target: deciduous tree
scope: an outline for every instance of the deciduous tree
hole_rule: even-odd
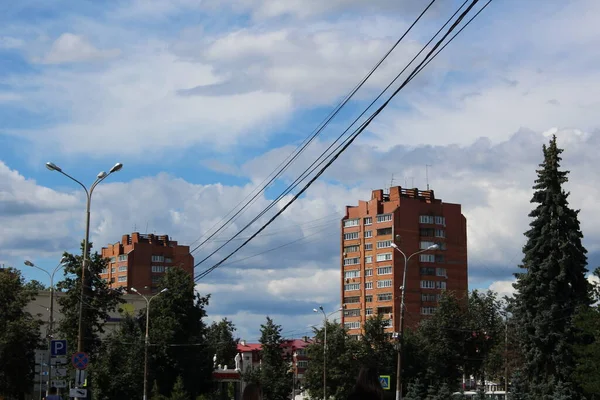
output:
[[[234,338],[234,333],[236,329],[234,324],[225,317],[221,321],[212,323],[208,328],[207,333],[207,344],[209,347],[212,354],[216,355],[218,364],[233,366],[235,363],[234,359],[237,353],[237,346],[238,340]]]

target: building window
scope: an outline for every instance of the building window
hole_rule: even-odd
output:
[[[437,301],[439,302],[442,298],[442,294],[436,294],[436,301]]]
[[[387,240],[383,241],[378,241],[377,244],[377,249],[387,248],[391,247],[392,241],[390,240]]]
[[[373,261],[373,257],[371,256],[366,256],[365,259],[365,263],[372,263]]]
[[[420,215],[419,217],[419,221],[420,223],[429,224],[433,224],[434,222],[434,217],[430,215]]]
[[[126,254],[121,254],[123,255],[119,255],[118,260],[121,261],[127,261],[128,255]]]
[[[165,271],[164,266],[156,265],[152,265],[151,267],[151,271],[154,273],[161,273]]]
[[[356,278],[360,277],[360,270],[352,270],[350,271],[345,271],[344,274],[344,278],[348,279],[352,278]]]
[[[378,236],[385,235],[391,235],[392,233],[392,228],[390,227],[386,228],[377,229],[377,234]]]
[[[364,225],[371,225],[372,223],[372,217],[365,217],[364,220]]]
[[[371,243],[365,243],[364,246],[365,251],[369,251],[372,250],[373,246],[373,244]]]
[[[371,315],[373,314],[373,310],[372,308],[368,308],[366,309],[365,310],[365,315]]]
[[[356,296],[352,296],[354,297],[344,297],[344,303],[349,304],[355,303],[359,303],[360,301],[360,297]]]
[[[387,288],[392,287],[392,280],[390,279],[386,280],[378,280],[377,283],[377,288]]]
[[[159,283],[162,277],[160,276],[155,276],[157,275],[153,276],[152,275],[151,280],[152,284],[156,284]]]
[[[419,256],[419,260],[420,262],[433,263],[437,260],[435,260],[435,255],[431,254],[420,254]]]
[[[108,273],[108,269],[106,268],[104,268],[101,270],[101,274],[104,274]]]
[[[393,294],[391,293],[380,293],[382,294],[377,294],[377,300],[381,302],[382,301],[391,301],[393,298]]]
[[[353,232],[349,233],[345,233],[344,236],[344,240],[354,240],[359,238],[359,233],[357,232]]]
[[[447,273],[446,268],[436,268],[436,275],[442,277],[447,277]]]
[[[365,303],[371,303],[373,300],[373,296],[371,295],[366,295],[365,298]]]
[[[110,262],[112,263],[116,262],[116,257],[110,257]]]
[[[116,271],[116,268],[114,267],[111,268],[111,272],[113,275]]]
[[[344,322],[346,323],[344,325],[345,329],[359,329],[360,327],[360,322],[356,321],[352,321],[354,322]]]
[[[351,291],[360,290],[360,284],[358,283],[354,283],[352,284],[348,284],[344,285],[344,290],[347,291]]]
[[[118,282],[127,282],[127,276],[119,276],[118,278]]]
[[[369,282],[365,282],[365,288],[366,290],[373,289],[373,282],[371,281],[367,281]]]
[[[445,238],[445,230],[441,229],[435,229],[435,237],[441,238]]]
[[[435,313],[436,307],[421,307],[421,314],[424,315],[431,315]]]
[[[127,270],[127,266],[125,265],[121,266],[119,266],[118,269],[119,272],[126,272]]]
[[[393,323],[392,319],[386,319],[388,320],[381,321],[383,322],[383,326],[384,328],[388,328],[393,327]]]
[[[373,276],[373,269],[369,268],[370,269],[365,269],[365,277],[372,276]]]
[[[377,254],[377,261],[379,262],[384,261],[388,261],[392,260],[392,253],[385,253],[381,254]]]
[[[423,280],[421,280],[420,283],[420,288],[425,289],[435,289],[436,285],[435,286],[435,281]]]
[[[344,249],[344,253],[358,252],[360,249],[361,248],[357,245],[354,245],[350,246],[345,246]]]
[[[444,281],[436,281],[436,288],[439,289],[446,289],[446,282]]]
[[[430,241],[421,241],[420,244],[420,249],[423,250],[428,249],[430,247],[435,245],[437,243]]]
[[[392,314],[392,311],[393,313],[392,307],[387,306],[389,307],[378,307],[377,312],[379,314]]]
[[[300,368],[306,369],[308,366],[308,361],[306,360],[301,360],[297,361],[297,367]]]
[[[435,257],[435,262],[438,263],[444,263],[445,261],[444,255],[442,254],[436,254]]]
[[[360,309],[350,309],[348,310],[344,310],[344,316],[347,317],[356,317],[360,316]]]
[[[421,237],[433,237],[435,232],[435,230],[431,228],[420,228],[419,233]]]
[[[378,267],[377,270],[377,274],[380,275],[392,274],[392,266],[386,266],[384,267]]]
[[[359,257],[356,257],[352,258],[346,258],[343,260],[343,264],[344,266],[351,265],[355,265],[360,264],[360,259]]]
[[[377,222],[379,223],[392,221],[392,214],[380,214],[382,215],[377,215]]]
[[[172,261],[172,259],[170,258],[165,258],[164,262],[167,263],[171,263]]]
[[[421,300],[424,302],[435,302],[436,300],[436,295],[434,294],[421,294]]]
[[[431,267],[421,267],[420,270],[420,275],[427,275],[434,276],[436,275],[435,268]]]
[[[344,227],[352,227],[359,226],[360,222],[359,221],[361,220],[357,219],[349,219],[344,221]]]
[[[441,216],[436,216],[435,219],[435,224],[442,225],[446,226],[446,222],[445,217]]]
[[[160,255],[152,255],[152,262],[164,262],[164,256]]]
[[[372,235],[372,231],[370,229],[369,231],[365,231],[364,233],[364,237],[366,238],[370,238],[374,235]]]

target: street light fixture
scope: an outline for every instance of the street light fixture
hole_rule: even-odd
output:
[[[403,334],[404,328],[405,299],[406,285],[406,274],[409,261],[414,256],[429,251],[433,251],[439,249],[439,245],[435,244],[430,246],[425,249],[415,252],[408,256],[402,251],[396,243],[392,243],[391,246],[401,254],[404,258],[404,266],[401,290],[400,317],[399,326],[399,341],[398,352],[397,369],[396,392],[396,400],[402,400],[402,379],[401,375],[402,371],[402,360],[403,342],[404,338]]]
[[[342,306],[337,310],[329,314],[325,313],[323,306],[319,306],[318,310],[314,307],[313,312],[318,313],[322,313],[324,317],[324,331],[323,354],[323,399],[326,400],[326,384],[327,380],[326,371],[327,359],[326,355],[327,343],[327,330],[328,316],[343,310]]]
[[[151,301],[156,297],[168,290],[167,288],[163,288],[160,292],[149,298],[144,295],[137,290],[133,286],[129,289],[142,297],[143,297],[147,304],[146,311],[146,322],[145,339],[144,362],[144,375],[143,400],[147,400],[147,390],[148,386],[147,382],[148,368],[148,357],[149,335],[149,325],[150,305]]]
[[[87,198],[86,207],[86,226],[84,248],[82,260],[81,279],[81,297],[79,307],[78,338],[77,343],[77,351],[80,352],[84,351],[83,313],[85,294],[85,273],[88,259],[90,222],[90,215],[91,197],[96,186],[111,174],[120,170],[124,166],[120,163],[116,163],[109,171],[109,173],[102,171],[98,174],[96,179],[88,190],[86,186],[78,180],[63,171],[62,168],[51,162],[46,162],[46,168],[50,170],[58,172],[80,185],[84,189]]]
[[[48,350],[47,360],[48,370],[48,377],[47,393],[48,395],[52,376],[51,357],[51,346],[53,334],[54,312],[54,277],[55,273],[63,267],[67,260],[67,257],[63,256],[58,264],[51,273],[48,271],[35,265],[34,263],[28,260],[24,260],[24,265],[37,269],[44,272],[49,276],[50,282],[50,297],[49,320],[47,332]],[[40,390],[41,393],[41,387]]]

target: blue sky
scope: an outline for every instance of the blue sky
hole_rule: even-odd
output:
[[[134,229],[169,234],[182,243],[192,243],[244,198],[308,135],[393,44],[423,7],[423,1],[296,0],[209,0],[135,1],[27,1],[0,5],[0,215],[0,263],[21,266],[25,258],[52,269],[63,250],[74,251],[83,234],[84,198],[76,185],[43,166],[49,160],[89,184],[99,172],[121,161],[125,167],[99,186],[93,200],[92,240],[99,245],[113,242]],[[461,204],[469,222],[470,287],[506,291],[520,258],[535,168],[541,159],[541,146],[553,132],[566,149],[564,164],[571,172],[572,206],[579,209],[592,266],[598,265],[600,227],[595,159],[599,148],[596,92],[600,89],[597,49],[600,31],[594,20],[600,5],[591,0],[532,2],[495,0],[465,32],[391,103],[363,135],[301,199],[269,229],[232,259],[241,261],[218,269],[198,286],[201,291],[212,293],[211,318],[227,316],[238,324],[240,336],[253,340],[266,313],[272,315],[290,335],[298,335],[320,319],[310,311],[319,303],[334,310],[339,304],[338,220],[345,208],[392,181],[425,187],[425,164],[430,164],[430,182],[439,198]],[[349,124],[450,15],[458,1],[438,0],[434,8],[301,158],[228,231],[209,242],[194,255],[199,261],[260,211]],[[202,271],[228,253],[223,250],[197,269]],[[42,275],[26,269],[27,278],[43,279]]]

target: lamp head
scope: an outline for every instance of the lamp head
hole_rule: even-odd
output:
[[[107,175],[108,174],[104,171],[100,171],[102,172],[98,173],[97,178],[100,179],[105,178]]]
[[[323,306],[319,306],[319,310],[324,311],[324,310]]]
[[[68,258],[66,256],[62,256],[60,260],[59,264],[63,264],[67,262]]]
[[[434,245],[428,247],[427,250],[435,250],[439,249],[440,246],[438,244],[434,244]]]
[[[25,260],[24,263],[24,265],[31,267],[34,267],[35,266],[31,261],[27,260]]]
[[[392,247],[396,249],[400,249],[399,248],[397,244],[392,242],[391,244],[391,248]]]
[[[319,311],[315,308],[314,307],[313,312],[318,313]]]
[[[395,241],[396,241],[400,242],[401,240],[401,236],[400,234],[396,234],[395,237]]]
[[[130,287],[130,290],[136,293],[139,293],[137,289],[133,287]]]
[[[46,168],[52,171],[62,172],[62,169],[53,163],[51,162],[47,162],[46,164]]]
[[[109,171],[109,173],[117,172],[118,171],[122,169],[123,165],[122,163],[116,163]]]
[[[169,290],[167,289],[169,288],[164,288],[158,293],[161,294],[159,293],[163,293]]]

